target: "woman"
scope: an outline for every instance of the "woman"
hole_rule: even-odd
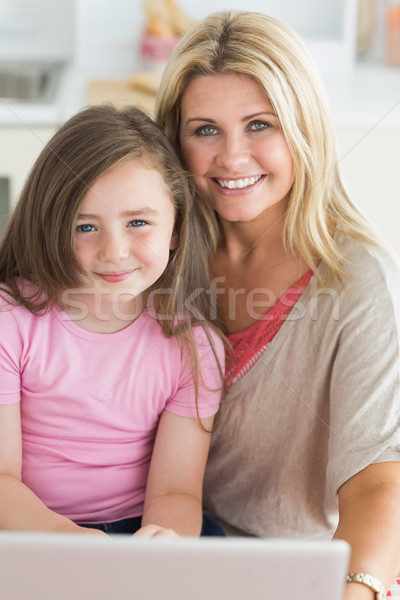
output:
[[[313,64],[302,40],[288,27],[265,15],[244,11],[213,14],[191,30],[176,49],[165,69],[156,104],[156,119],[178,149],[198,187],[197,200],[210,250],[210,272],[222,315],[235,351],[235,359],[227,365],[227,393],[212,443],[205,483],[205,501],[208,511],[222,523],[228,533],[272,537],[343,538],[352,546],[350,572],[371,574],[375,579],[352,574],[346,587],[346,600],[378,597],[391,583],[400,565],[400,440],[399,428],[400,266],[349,198],[339,174],[334,133],[325,97]]]

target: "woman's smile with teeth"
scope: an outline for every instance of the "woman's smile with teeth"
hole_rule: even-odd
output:
[[[233,180],[231,179],[223,179],[215,178],[215,181],[222,187],[232,189],[241,189],[253,185],[261,179],[262,175],[257,175],[259,176],[254,176],[246,178]]]

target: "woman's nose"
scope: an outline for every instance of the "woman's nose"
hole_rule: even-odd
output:
[[[249,154],[244,141],[240,136],[226,136],[222,141],[215,159],[216,166],[224,168],[230,171],[237,171],[243,165],[247,163]]]

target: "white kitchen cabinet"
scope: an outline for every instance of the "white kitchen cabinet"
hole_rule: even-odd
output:
[[[7,218],[6,212],[9,212],[16,201],[27,175],[40,152],[55,131],[54,127],[44,126],[22,126],[14,127],[0,126],[0,179],[4,183],[1,187],[2,195],[1,201],[0,230],[2,229]]]

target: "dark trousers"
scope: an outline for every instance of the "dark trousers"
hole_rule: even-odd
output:
[[[141,517],[134,517],[114,522],[106,523],[86,524],[80,522],[80,526],[94,529],[98,529],[109,534],[134,534],[141,526]],[[203,513],[203,523],[201,532],[201,536],[225,536],[225,534],[221,527],[209,517]]]

